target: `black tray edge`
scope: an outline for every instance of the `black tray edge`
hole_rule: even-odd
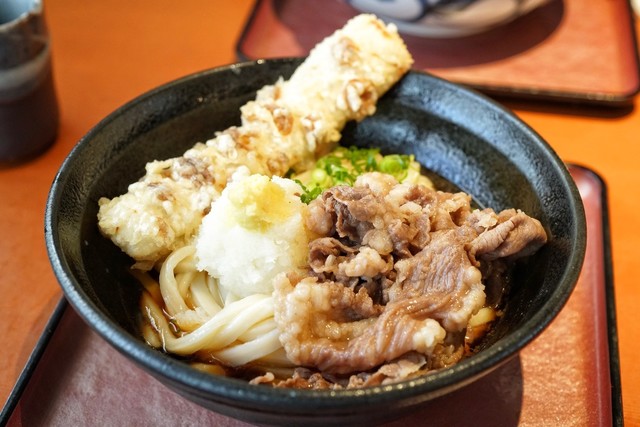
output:
[[[17,405],[48,345],[68,305],[65,298],[61,297],[45,326],[42,333],[29,357],[5,403],[0,414],[0,426],[6,425]]]

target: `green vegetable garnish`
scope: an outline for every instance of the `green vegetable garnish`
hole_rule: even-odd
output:
[[[303,191],[300,197],[303,203],[308,204],[315,199],[322,193],[323,189],[319,186],[308,187],[303,184],[300,180],[296,179],[294,180],[302,187]]]
[[[398,181],[402,181],[406,177],[409,167],[410,162],[413,160],[410,156],[405,155],[391,154],[393,155],[388,155],[383,158],[379,165],[379,171],[393,175]]]
[[[307,204],[316,198],[326,189],[336,185],[353,185],[360,174],[376,171],[392,175],[400,182],[407,178],[410,167],[416,168],[419,172],[419,166],[412,155],[394,154],[382,156],[377,148],[358,148],[353,146],[348,148],[339,147],[330,153],[318,159],[314,168],[293,178],[304,188],[300,199]]]

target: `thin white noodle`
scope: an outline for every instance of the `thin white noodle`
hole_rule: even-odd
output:
[[[184,258],[180,260],[180,261],[175,267],[175,273],[177,274],[197,271],[195,259],[192,255]]]
[[[273,330],[277,328],[274,318],[271,317],[259,323],[257,323],[250,329],[238,337],[238,341],[245,342],[250,341],[258,338],[264,334],[266,334]]]
[[[207,285],[206,277],[209,276],[204,272],[200,272],[194,276],[193,280],[190,287],[193,304],[198,307],[202,307],[207,313],[210,316],[217,314],[222,308],[211,293],[211,289]]]
[[[175,277],[178,291],[181,296],[183,301],[188,305],[188,297],[190,292],[191,285],[197,273],[197,272],[193,271],[188,272],[176,274],[175,273]]]
[[[150,324],[144,324],[141,328],[141,332],[143,337],[148,344],[154,347],[161,347],[162,343],[154,327]]]
[[[165,351],[181,355],[189,355],[201,350],[221,350],[235,341],[241,335],[251,328],[254,324],[258,324],[267,318],[273,317],[273,305],[271,296],[256,294],[242,299],[227,306],[200,327],[180,337],[174,335],[168,321],[164,316],[162,309],[149,297],[143,299],[143,305],[147,308],[146,312],[150,322],[157,330],[161,338]]]
[[[216,340],[219,347],[228,346],[238,339],[238,337],[247,331],[254,325],[268,318],[273,318],[273,301],[271,296],[254,294],[233,303],[225,307],[216,317],[221,315],[225,316],[220,322],[224,322],[221,329],[217,329]],[[204,332],[208,323],[212,323],[213,318],[206,324],[201,328]]]
[[[174,274],[175,267],[180,261],[187,257],[192,256],[195,252],[195,247],[191,246],[185,246],[175,251],[169,255],[162,265],[159,279],[162,296],[168,313],[172,316],[189,309],[187,305],[179,291],[179,287]]]
[[[166,334],[162,332],[166,330],[171,330],[167,320],[164,316],[164,313],[160,307],[148,292],[143,292],[140,299],[140,305],[141,311],[147,321],[143,327],[143,335],[145,335],[145,326],[149,326],[155,331],[157,335],[156,339],[146,339],[150,345],[154,345],[154,343],[159,343],[156,347],[161,347],[166,351],[165,343],[163,338]]]
[[[224,300],[221,294],[220,288],[219,288],[217,279],[214,278],[207,274],[205,275],[206,279],[207,287],[208,287],[211,295],[215,300],[215,301],[221,308],[224,304]]]
[[[151,345],[163,348],[166,352],[187,356],[202,350],[230,366],[238,366],[257,361],[261,364],[273,359],[275,366],[291,366],[279,341],[279,332],[273,316],[273,301],[270,295],[255,294],[241,299],[231,295],[224,295],[216,280],[207,274],[196,270],[194,259],[195,247],[186,246],[171,253],[161,266],[158,283],[146,274],[144,280],[146,291],[141,299],[141,310],[148,322],[142,329],[145,340]],[[158,288],[162,297],[162,304],[152,298]],[[181,331],[177,334],[174,325]]]
[[[240,366],[267,355],[271,354],[281,346],[279,339],[279,331],[276,329],[264,334],[258,338],[248,342],[226,348],[213,354],[216,358],[232,366]]]

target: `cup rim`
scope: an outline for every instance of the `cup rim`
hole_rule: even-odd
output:
[[[42,0],[31,0],[32,3],[28,9],[23,12],[15,18],[6,22],[0,22],[0,31],[7,31],[20,24],[28,20],[32,16],[38,15],[42,14],[43,10],[43,5]]]

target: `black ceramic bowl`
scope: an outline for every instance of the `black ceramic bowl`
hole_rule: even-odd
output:
[[[240,380],[207,375],[170,356],[147,346],[139,336],[135,320],[140,289],[128,272],[132,261],[98,232],[96,217],[100,196],[114,197],[125,192],[128,185],[143,175],[145,162],[180,155],[196,142],[211,138],[215,132],[239,123],[239,107],[254,96],[257,89],[276,80],[281,75],[287,78],[301,60],[290,59],[238,64],[195,74],[168,84],[135,99],[104,119],[80,141],[64,162],[52,186],[46,209],[46,243],[53,268],[68,300],[86,322],[118,350],[176,392],[212,410],[250,422],[281,424],[374,423],[398,417],[424,402],[469,384],[515,355],[550,323],[565,303],[577,280],[585,251],[585,221],[581,200],[567,169],[546,142],[511,113],[481,95],[429,75],[413,71],[380,100],[377,113],[358,124],[349,124],[342,135],[346,144],[377,146],[385,152],[413,153],[426,168],[470,194],[480,204],[499,210],[514,206],[541,220],[550,237],[550,242],[515,272],[515,283],[507,297],[504,315],[496,324],[480,352],[453,367],[394,385],[345,391],[286,390],[251,385]]]

